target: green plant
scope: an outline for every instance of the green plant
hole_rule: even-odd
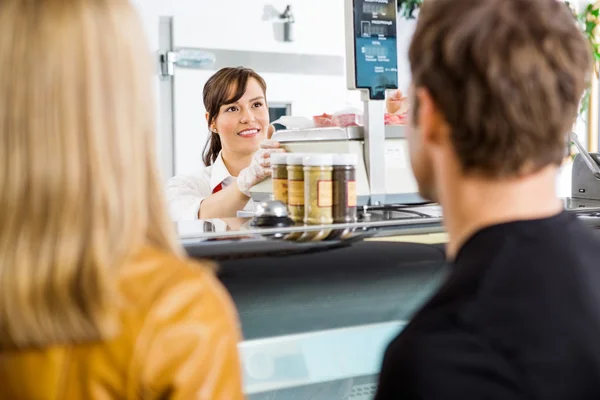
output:
[[[578,24],[589,41],[592,48],[594,60],[600,63],[600,45],[597,40],[598,28],[598,18],[600,15],[600,9],[598,3],[594,4],[592,3],[588,4],[582,12],[578,13],[576,11],[569,1],[565,1],[566,5],[570,8]],[[598,71],[596,68],[596,74]]]
[[[416,19],[414,13],[419,9],[423,2],[423,0],[398,0],[397,5],[398,3],[398,9],[400,14],[406,19]]]
[[[577,12],[576,8],[572,5],[570,1],[564,1],[571,11],[578,25],[590,43],[594,64],[594,72],[597,78],[599,76],[600,50],[600,44],[598,40],[600,33],[599,21],[600,19],[600,0],[595,2],[590,2],[581,12]],[[397,0],[399,15],[408,20],[412,19],[416,19],[415,13],[418,11],[425,0]],[[591,86],[588,84],[580,103],[579,113],[579,118],[583,118],[588,110],[591,90]],[[575,153],[572,149],[573,143],[569,141],[569,153],[572,158]]]
[[[578,25],[588,40],[590,44],[594,61],[594,72],[597,78],[599,73],[598,66],[598,62],[600,62],[600,44],[597,39],[598,33],[598,18],[600,14],[600,9],[598,8],[598,4],[588,4],[584,9],[584,10],[578,13],[569,1],[565,1],[566,5],[570,8]],[[580,117],[586,113],[589,105],[590,87],[585,90],[583,98],[580,104],[579,115]]]
[[[573,14],[578,25],[590,43],[592,50],[592,54],[595,62],[594,66],[596,77],[599,74],[598,63],[600,63],[600,44],[597,38],[599,31],[600,2],[590,3],[581,12],[577,12],[575,8],[569,0],[564,2],[569,8]],[[425,0],[397,0],[399,14],[404,18],[409,20],[416,18],[415,14],[419,9]],[[579,116],[584,115],[588,108],[589,103],[590,87],[585,90],[580,106]]]

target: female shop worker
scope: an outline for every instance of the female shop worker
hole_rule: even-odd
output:
[[[189,175],[178,175],[169,180],[167,188],[167,198],[172,219],[177,221],[197,219],[235,217],[238,210],[253,210],[253,204],[250,198],[249,189],[270,175],[270,153],[283,151],[277,142],[267,141],[271,128],[266,98],[266,83],[254,70],[242,67],[221,69],[208,80],[203,91],[203,98],[210,135],[204,150],[204,168],[197,172]]]
[[[212,271],[204,265],[186,259],[167,212],[154,154],[154,107],[151,92],[152,73],[143,28],[129,0],[1,0],[0,5],[0,95],[0,367],[0,399],[123,399],[186,399],[243,400],[241,367],[236,346],[240,338],[239,325],[232,301]]]

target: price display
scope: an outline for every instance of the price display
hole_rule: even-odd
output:
[[[396,0],[353,0],[354,25],[355,84],[357,88],[369,89],[369,97],[374,100],[385,100],[385,89],[398,89],[398,72],[396,26]]]

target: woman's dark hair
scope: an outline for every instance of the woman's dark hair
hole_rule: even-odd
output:
[[[222,148],[222,145],[218,134],[210,130],[210,127],[217,117],[221,106],[237,102],[245,93],[248,80],[253,77],[258,82],[266,96],[266,84],[263,78],[251,69],[242,67],[228,67],[220,70],[210,77],[203,89],[203,100],[208,116],[209,137],[203,151],[203,158],[204,164],[208,166],[213,164]]]

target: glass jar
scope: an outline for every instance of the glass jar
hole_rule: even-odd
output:
[[[313,225],[326,224],[333,224],[333,219],[332,209],[333,201],[333,187],[332,176],[333,170],[332,166],[333,158],[332,154],[312,154],[304,157],[303,163],[304,167],[304,202],[305,208],[304,219],[304,223]]]
[[[302,223],[304,219],[304,179],[303,162],[304,154],[296,153],[288,153],[287,162],[288,195],[287,201],[290,218],[297,223]]]
[[[353,223],[357,221],[357,202],[356,179],[356,174],[357,156],[351,153],[335,154],[333,160],[333,218],[335,223]]]
[[[287,205],[288,201],[288,182],[287,161],[288,153],[272,153],[270,157],[272,172],[272,181],[273,199],[278,200]]]

